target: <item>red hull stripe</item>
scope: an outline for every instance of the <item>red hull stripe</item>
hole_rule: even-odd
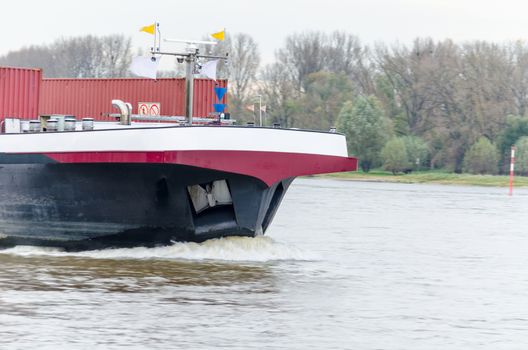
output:
[[[104,152],[84,152],[46,153],[45,155],[60,163],[157,163],[186,165],[246,175],[257,178],[269,185],[286,178],[297,176],[357,170],[357,159],[344,157],[309,154],[246,151],[212,151],[164,151],[142,152],[122,152],[118,151]]]

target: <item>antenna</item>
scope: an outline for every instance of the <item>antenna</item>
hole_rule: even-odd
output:
[[[228,53],[223,56],[209,55],[200,55],[199,50],[197,45],[216,45],[219,43],[212,41],[189,40],[183,39],[163,39],[164,42],[182,43],[186,44],[185,52],[175,52],[161,51],[160,46],[161,38],[161,34],[159,30],[159,23],[157,26],[159,37],[158,46],[151,49],[151,55],[163,55],[176,56],[178,63],[186,62],[186,116],[188,124],[192,124],[193,112],[194,73],[197,69],[198,64],[197,61],[198,58],[213,59],[224,59],[227,63]]]

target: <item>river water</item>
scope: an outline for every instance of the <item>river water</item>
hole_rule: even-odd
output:
[[[509,198],[505,189],[455,186],[371,183],[316,179],[297,179],[289,190],[272,226],[265,237],[215,240],[201,244],[179,243],[166,247],[108,250],[78,253],[31,247],[17,247],[0,252],[0,349],[15,349],[302,349],[527,349],[528,342],[528,190],[518,190]]]

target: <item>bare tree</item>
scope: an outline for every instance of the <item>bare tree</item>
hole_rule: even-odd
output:
[[[285,47],[280,49],[276,52],[276,61],[283,66],[286,74],[284,78],[288,79],[294,83],[297,90],[302,92],[306,87],[306,77],[312,73],[318,72],[324,69],[328,56],[328,52],[325,48],[326,35],[321,32],[307,32],[299,34],[295,34],[286,38]]]
[[[514,101],[517,110],[515,114],[521,116],[526,116],[528,107],[528,45],[522,41],[517,41],[515,42],[508,43],[506,49],[509,56],[509,61],[512,62],[511,71],[509,75],[511,78],[511,84],[510,86]]]
[[[383,96],[382,100],[389,109],[388,115],[392,117],[397,132],[401,134],[422,136],[432,144],[439,145],[438,149],[432,147],[432,163],[444,166],[447,155],[438,152],[446,150],[445,143],[447,136],[454,129],[458,131],[458,124],[452,122],[464,115],[462,106],[458,98],[460,86],[460,63],[458,47],[448,40],[436,43],[431,39],[416,39],[411,48],[400,45],[396,45],[390,48],[384,45],[378,45],[376,49],[376,59],[381,75],[380,82],[388,82],[390,89],[382,85],[378,93]],[[462,146],[462,156],[464,150]]]
[[[100,37],[88,36],[76,38],[62,39],[56,42],[50,49],[56,54],[57,61],[62,63],[63,70],[59,72],[60,76],[84,78],[93,77],[93,78],[127,76],[129,67],[131,60],[131,39],[120,35],[112,35],[110,36]]]
[[[243,33],[239,33],[234,35],[231,41],[231,51],[229,61],[230,81],[232,101],[232,107],[235,107],[235,111],[240,112],[245,104],[251,96],[250,95],[251,91],[255,91],[255,82],[257,70],[260,64],[260,56],[257,45],[253,39],[248,35]]]
[[[98,37],[88,36],[59,39],[50,45],[34,46],[17,51],[9,53],[0,59],[0,63],[8,65],[27,67],[43,68],[45,77],[65,77],[77,78],[126,76],[131,60],[131,39],[120,35],[113,35],[102,37]]]
[[[473,96],[471,109],[473,114],[475,124],[474,127],[478,127],[483,135],[494,138],[498,130],[504,126],[506,115],[512,114],[514,105],[511,93],[511,83],[510,76],[512,69],[512,62],[508,60],[508,56],[505,47],[501,45],[482,42],[474,42],[463,46],[463,72],[465,80],[468,84]]]
[[[326,54],[325,70],[338,74],[344,74],[350,78],[351,82],[355,85],[357,90],[366,95],[373,94],[375,89],[373,79],[373,74],[374,68],[373,63],[370,58],[370,51],[368,47],[362,45],[358,37],[354,35],[345,32],[335,31],[326,40],[325,48]]]
[[[46,46],[29,46],[16,51],[12,51],[1,57],[0,58],[0,65],[33,68],[42,68],[47,76],[55,76],[58,66],[52,51]]]
[[[272,121],[280,123],[283,127],[290,127],[295,125],[295,120],[298,110],[298,104],[296,104],[294,98],[296,91],[295,83],[288,79],[285,79],[288,73],[285,66],[281,64],[276,63],[265,66],[260,76],[260,83],[259,92],[267,102],[267,112]]]
[[[131,53],[132,51],[131,38],[120,35],[103,36],[100,40],[100,47],[102,59],[101,62],[99,75],[106,77],[119,77],[126,76],[131,63]]]

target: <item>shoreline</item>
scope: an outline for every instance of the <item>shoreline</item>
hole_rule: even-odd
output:
[[[352,172],[338,173],[317,175],[313,177],[330,178],[349,181],[382,182],[416,184],[433,184],[456,185],[494,187],[508,188],[509,184],[509,175],[483,175],[461,174],[433,171],[420,171],[407,174],[401,174],[393,175],[392,173],[378,170],[374,170],[368,173],[360,172]],[[514,187],[528,187],[528,177],[522,176],[515,176],[514,181]]]

